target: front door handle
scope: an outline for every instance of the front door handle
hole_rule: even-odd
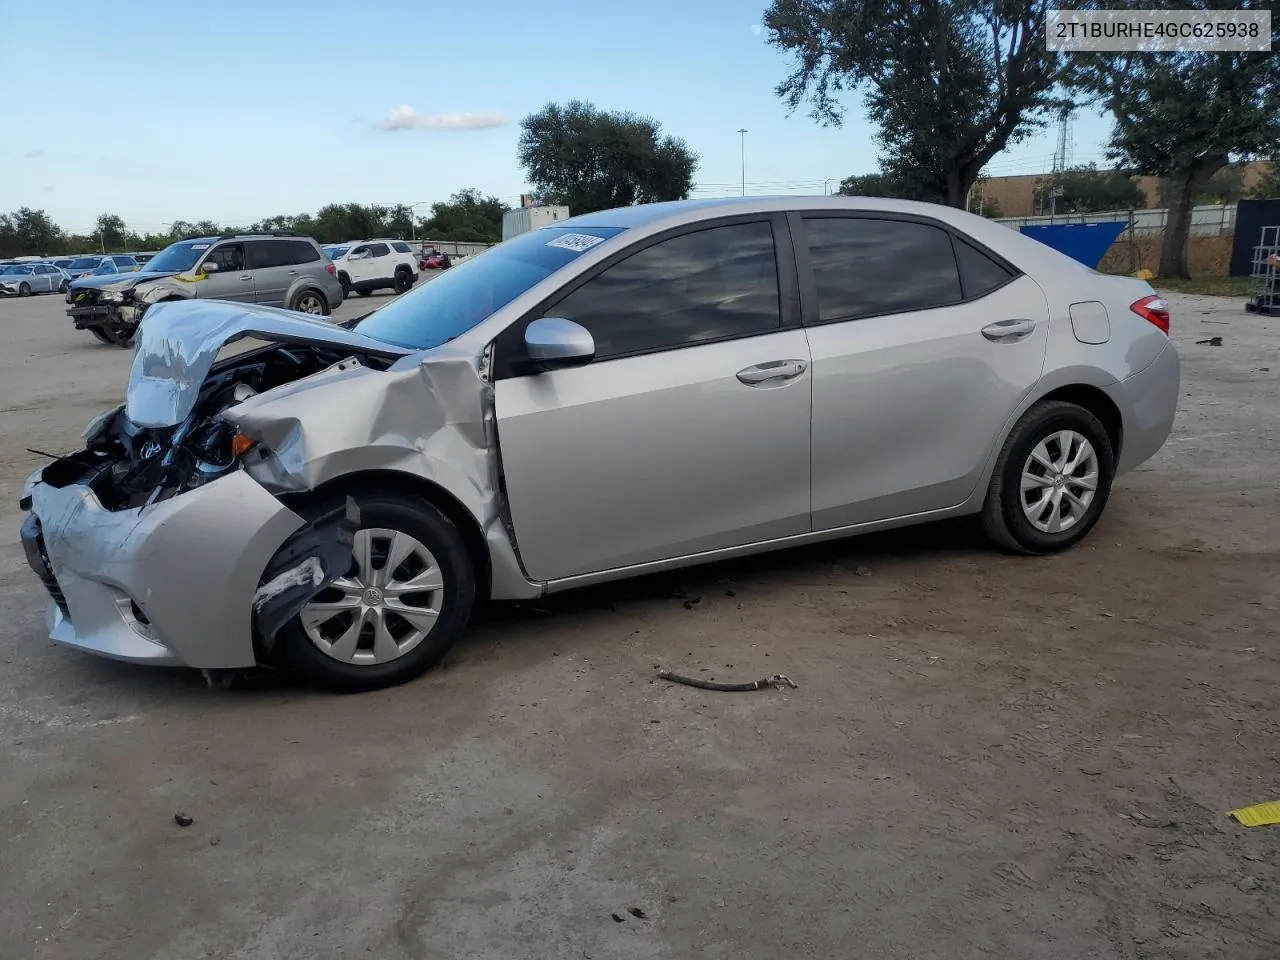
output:
[[[251,280],[251,275],[246,274],[239,277],[240,281],[247,281]]]
[[[982,328],[981,332],[983,336],[992,341],[999,342],[1010,342],[1023,339],[1031,334],[1035,330],[1036,321],[1029,319],[1008,319],[994,322]]]
[[[776,360],[748,367],[738,372],[736,376],[739,381],[745,384],[753,386],[763,384],[771,381],[790,380],[804,373],[807,368],[807,363],[802,360]]]

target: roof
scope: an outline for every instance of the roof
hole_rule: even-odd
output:
[[[954,222],[955,217],[984,219],[950,207],[915,201],[871,197],[786,195],[767,197],[731,197],[672,201],[616,208],[577,216],[547,226],[562,227],[568,225],[623,228],[627,229],[643,226],[675,226],[704,219],[741,214],[782,212],[796,210],[855,210],[910,214]]]

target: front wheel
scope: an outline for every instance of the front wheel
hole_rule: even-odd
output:
[[[1033,407],[1014,426],[998,458],[983,511],[983,527],[993,540],[1010,550],[1030,554],[1047,554],[1067,549],[1082,540],[1097,522],[1109,497],[1115,468],[1114,451],[1106,430],[1092,413],[1074,404],[1051,400]]]
[[[113,345],[117,342],[101,327],[90,327],[89,329],[92,334],[100,343],[108,345]]]
[[[20,296],[31,296],[31,288],[28,282],[22,282],[19,286],[18,291]]]
[[[308,314],[325,316],[329,315],[329,307],[324,297],[316,291],[307,289],[297,295],[291,308],[296,311]]]
[[[344,298],[349,297],[352,290],[352,285],[349,275],[344,272],[340,272],[338,275],[338,279],[343,293]]]
[[[439,662],[464,632],[472,611],[476,586],[474,567],[461,535],[451,521],[427,501],[394,492],[356,494],[361,526],[354,536],[352,563],[345,575],[333,581],[277,633],[273,657],[282,669],[299,682],[341,692],[367,691],[411,681]]]

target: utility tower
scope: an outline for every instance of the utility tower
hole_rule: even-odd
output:
[[[1072,110],[1070,106],[1065,106],[1060,109],[1058,117],[1058,141],[1052,163],[1051,184],[1049,195],[1051,218],[1056,212],[1056,201],[1063,193],[1061,175],[1073,165]]]

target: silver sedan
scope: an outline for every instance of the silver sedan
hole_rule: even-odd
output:
[[[67,274],[58,267],[44,263],[21,263],[17,264],[0,265],[0,295],[25,296],[43,293],[53,293],[67,290],[70,281]]]
[[[1174,417],[1180,373],[1165,304],[1143,280],[1102,275],[1006,227],[950,208],[866,197],[705,200],[594,212],[503,242],[346,328],[286,311],[210,300],[157,305],[142,323],[125,401],[86,428],[84,449],[34,473],[22,495],[26,556],[51,595],[47,626],[54,640],[118,659],[221,671],[270,664],[305,682],[344,690],[402,683],[437,663],[464,630],[478,596],[518,600],[617,578],[972,513],[1001,547],[1033,555],[1074,546],[1099,522],[1116,477],[1149,459],[1166,442]]]

